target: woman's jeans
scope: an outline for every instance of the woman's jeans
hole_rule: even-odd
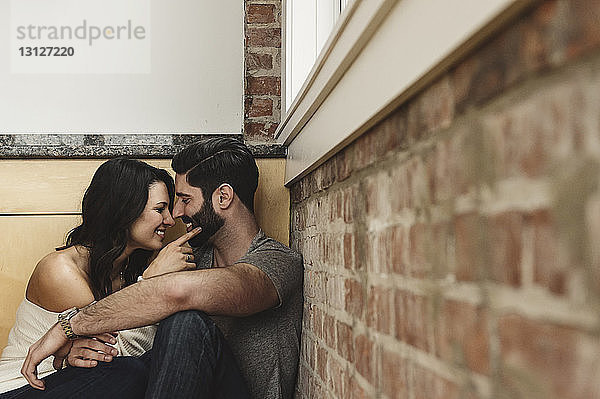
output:
[[[55,373],[45,378],[46,390],[41,392],[28,385],[0,395],[0,399],[53,398],[82,398],[86,399],[105,398],[113,399],[130,398],[249,398],[248,389],[229,347],[220,330],[206,314],[196,311],[187,311],[175,314],[161,321],[155,337],[153,349],[139,358],[127,357],[115,357],[111,363],[99,362],[98,366],[89,369],[85,368],[70,367]]]

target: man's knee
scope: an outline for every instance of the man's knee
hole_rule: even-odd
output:
[[[98,363],[106,367],[112,369],[112,372],[121,376],[122,377],[126,376],[129,380],[146,381],[148,377],[149,369],[148,365],[141,359],[134,357],[124,356],[126,357],[115,357],[111,362],[105,363]]]
[[[171,334],[177,334],[183,332],[200,334],[204,335],[209,334],[212,336],[219,336],[220,332],[218,328],[210,317],[206,313],[198,311],[191,310],[189,311],[184,311],[173,314],[160,322],[157,333],[160,334],[167,331]]]

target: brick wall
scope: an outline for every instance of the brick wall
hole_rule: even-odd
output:
[[[303,337],[297,396],[305,398],[344,398],[600,398],[600,98],[600,0],[542,1],[391,115],[292,187],[292,246],[304,254],[305,265]]]
[[[245,0],[245,63],[244,98],[244,134],[247,141],[273,141],[274,134],[280,120],[281,94],[281,0]]]

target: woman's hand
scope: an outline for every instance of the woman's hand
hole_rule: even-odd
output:
[[[57,322],[44,336],[37,341],[29,348],[27,356],[22,366],[21,373],[27,380],[32,387],[41,390],[45,389],[45,382],[37,377],[37,366],[45,359],[52,355],[60,358],[62,353],[61,349],[68,345],[69,341],[60,326]]]
[[[195,269],[194,257],[192,248],[184,245],[187,241],[195,236],[202,230],[200,226],[196,228],[178,238],[164,247],[143,273],[142,277],[146,279],[164,274],[180,271]]]
[[[98,363],[98,361],[107,362],[112,361],[114,356],[117,356],[118,352],[112,345],[116,343],[115,335],[106,333],[104,334],[96,335],[91,337],[79,338],[73,341],[71,349],[66,358],[67,360],[67,364],[71,366],[88,368],[95,367]]]

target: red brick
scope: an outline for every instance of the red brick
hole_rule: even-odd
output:
[[[375,231],[368,235],[367,245],[368,249],[367,254],[367,271],[373,273],[379,273],[388,274],[392,267],[393,241],[393,228],[386,228],[386,229]]]
[[[341,195],[339,191],[329,191],[327,199],[327,204],[329,205],[328,214],[328,222],[332,222],[336,220],[341,217]]]
[[[340,321],[336,321],[337,347],[337,351],[342,357],[350,362],[354,362],[354,343],[353,338],[352,327]]]
[[[405,235],[404,227],[400,226],[393,226],[391,233],[391,240],[389,250],[391,254],[391,270],[396,273],[406,275],[407,267],[405,259],[404,254],[406,250]]]
[[[290,187],[290,195],[292,204],[297,204],[301,202],[302,201],[301,196],[300,184],[297,184]],[[296,212],[299,210],[295,207],[292,211]]]
[[[540,113],[549,115],[552,119],[561,117],[560,112],[555,110],[568,107],[569,100],[576,100],[577,94],[571,94],[572,99],[568,99],[562,93],[556,94],[549,92],[545,97],[531,98],[528,108],[523,108],[523,104],[518,104],[512,109],[507,109],[503,112],[488,119],[498,126],[492,130],[493,135],[493,149],[496,160],[496,168],[500,176],[525,176],[536,178],[546,173],[549,161],[549,142],[556,129],[543,118],[539,118]]]
[[[404,359],[398,354],[385,349],[382,351],[381,362],[381,367],[380,367],[382,374],[381,380],[383,393],[387,395],[390,398],[409,398],[407,368],[408,360]]]
[[[428,225],[420,223],[417,223],[410,228],[409,237],[410,273],[412,277],[422,278],[425,277],[430,269],[430,265],[427,256],[427,252],[430,247],[432,242],[431,238],[430,229]]]
[[[268,98],[246,97],[245,102],[245,118],[254,117],[273,116],[273,100]]]
[[[246,54],[246,66],[247,70],[252,71],[265,70],[269,70],[273,69],[273,59],[272,55],[268,54],[254,53],[250,52]]]
[[[323,324],[323,332],[326,344],[331,348],[336,348],[336,340],[335,321],[333,317],[325,313]]]
[[[344,283],[345,295],[344,300],[345,306],[345,310],[352,316],[356,318],[361,319],[363,315],[364,304],[364,300],[363,287],[361,283],[355,280],[351,279],[346,279]]]
[[[356,370],[368,381],[373,385],[375,380],[374,366],[375,350],[374,343],[369,338],[364,335],[360,335],[355,338],[356,368]]]
[[[457,176],[456,154],[453,153],[452,141],[448,140],[437,143],[434,154],[435,158],[432,180],[434,178],[436,190],[433,194],[433,202],[437,204],[443,204],[453,199],[457,192]]]
[[[380,210],[379,203],[379,183],[376,175],[370,175],[362,179],[362,187],[365,197],[365,213],[371,220],[377,217]]]
[[[338,181],[342,181],[346,179],[351,176],[352,170],[352,162],[349,158],[350,156],[350,152],[346,150],[342,150],[335,156],[336,162],[336,173]]]
[[[343,209],[344,221],[349,224],[354,222],[354,207],[358,191],[357,186],[353,185],[343,190]]]
[[[345,269],[354,269],[354,265],[353,256],[355,251],[354,246],[354,235],[351,233],[345,233],[343,237],[344,264]]]
[[[415,366],[414,369],[413,382],[414,380],[414,395],[415,399],[432,399],[432,385],[434,381],[434,377],[430,371],[421,367]]]
[[[371,395],[368,394],[359,384],[356,379],[351,377],[349,383],[349,392],[350,390],[348,397],[350,399],[371,399]]]
[[[556,44],[551,40],[555,37],[548,37],[547,39],[550,44],[565,46],[563,50],[566,56],[564,60],[572,60],[581,56],[600,46],[600,28],[597,23],[600,16],[600,8],[596,0],[592,1],[588,0],[575,0],[567,2],[568,8],[560,2],[563,7],[557,6],[556,9],[563,12],[556,12],[552,20],[553,32],[560,33],[562,41]],[[559,49],[553,48],[554,52]]]
[[[327,383],[328,387],[336,396],[340,398],[344,397],[344,391],[343,374],[344,372],[343,367],[332,358],[330,356],[328,363]]]
[[[315,300],[319,303],[325,303],[327,297],[326,292],[326,273],[321,272],[317,272],[313,274],[316,283],[315,288]]]
[[[402,291],[398,290],[395,294],[396,327],[395,332],[398,339],[421,350],[429,352],[433,350],[432,346],[429,342],[430,320],[430,311],[427,298],[407,291]]]
[[[423,131],[423,128],[421,124],[422,120],[419,115],[420,109],[417,100],[410,102],[405,106],[406,120],[406,135],[410,145],[411,145],[418,141]]]
[[[312,270],[306,269],[304,277],[304,295],[305,299],[309,302],[313,302],[317,300],[318,292],[320,288],[320,279],[319,272]],[[307,254],[305,260],[309,260],[311,255]],[[314,315],[314,310],[310,313]]]
[[[323,313],[320,309],[316,307],[312,307],[312,310],[310,319],[310,323],[311,329],[317,338],[323,338]]]
[[[335,181],[335,160],[332,158],[328,160],[316,170],[313,175],[315,177],[316,181],[317,190],[320,191],[324,190],[331,186]]]
[[[363,169],[371,164],[376,161],[375,151],[374,144],[373,136],[369,134],[362,134],[356,141],[352,146],[353,156],[353,169]]]
[[[520,42],[522,38],[518,28],[507,31],[493,39],[488,45],[471,57],[476,60],[466,59],[467,68],[462,68],[463,62],[455,70],[452,77],[452,81],[457,82],[460,88],[455,94],[462,94],[462,97],[456,96],[455,101],[457,112],[461,113],[470,106],[482,104],[497,95],[518,77],[522,76],[523,70],[522,66],[514,61],[519,59]]]
[[[431,264],[432,277],[438,279],[445,278],[449,272],[448,263],[448,258],[450,255],[448,249],[448,242],[450,239],[450,227],[449,223],[436,223],[431,226],[431,237],[429,249],[429,260]]]
[[[251,28],[249,27],[246,32],[247,42],[247,46],[256,47],[268,47],[281,48],[281,29],[277,28]]]
[[[393,319],[394,315],[393,314],[391,305],[393,298],[391,289],[377,286],[373,286],[369,288],[369,290],[367,313],[367,325],[385,334],[392,334]]]
[[[509,389],[520,389],[525,382],[530,390],[524,394],[531,394],[541,387],[545,397],[576,398],[595,398],[600,394],[600,387],[598,383],[597,349],[600,345],[598,337],[587,336],[571,328],[527,319],[517,315],[506,315],[499,319],[498,330],[503,367],[502,384]],[[593,348],[597,350],[590,358],[588,351]]]
[[[521,264],[522,242],[522,220],[521,215],[515,212],[507,212],[490,218],[490,236],[492,245],[489,245],[492,257],[490,276],[495,281],[517,287],[521,285]]]
[[[279,96],[281,89],[281,80],[279,77],[267,76],[258,77],[246,76],[247,85],[246,90],[246,94],[251,95],[272,95]]]
[[[317,366],[316,364],[318,374],[320,377],[322,381],[327,381],[327,368],[328,356],[327,352],[324,348],[319,346],[318,348],[317,346]]]
[[[461,113],[469,104],[469,98],[472,88],[472,79],[477,72],[479,67],[479,60],[477,57],[473,56],[459,63],[451,72],[452,85],[454,89],[454,103],[457,104],[457,111]]]
[[[456,271],[455,269],[456,277],[459,281],[477,281],[480,277],[480,273],[479,269],[480,261],[480,252],[483,247],[481,246],[482,242],[481,225],[480,217],[475,212],[456,216],[454,223],[455,233]]]
[[[410,177],[410,194],[412,198],[411,201],[414,207],[428,207],[431,201],[431,196],[428,177],[426,168],[422,159],[414,156],[407,164],[407,172]]]
[[[448,300],[444,303],[441,315],[443,319],[436,331],[438,345],[441,358],[446,361],[454,363],[460,366],[465,365],[470,369],[478,373],[488,375],[490,371],[488,323],[488,317],[485,309],[468,303]]]
[[[368,131],[365,135],[370,137],[364,139],[364,143],[368,146],[363,148],[366,151],[361,154],[361,160],[367,161],[365,165],[377,161],[381,160],[389,154],[398,150],[401,144],[401,137],[398,131],[398,120],[390,117],[384,119]]]
[[[541,210],[530,215],[526,218],[527,222],[531,224],[534,230],[534,281],[538,284],[548,289],[552,292],[561,295],[566,293],[566,285],[568,266],[560,256],[559,249],[560,245],[558,234],[554,225],[550,212],[546,210]]]
[[[432,132],[449,126],[453,119],[454,115],[454,98],[453,90],[450,79],[445,76],[428,88],[419,98],[419,114],[422,119],[421,125],[424,127],[421,129],[429,135]]]
[[[394,165],[391,170],[390,181],[390,204],[392,213],[396,213],[400,212],[404,209],[411,207],[410,182],[410,177],[407,172],[407,168],[402,164],[398,165]]]
[[[296,224],[295,228],[299,230],[300,231],[304,230],[306,227],[306,208],[303,207],[295,210],[297,211],[294,213],[297,217]]]
[[[455,384],[435,374],[431,371],[415,365],[414,370],[414,399],[449,399],[468,398],[470,397],[461,392]]]
[[[252,24],[271,23],[275,22],[275,4],[247,4],[246,9],[247,23]]]

